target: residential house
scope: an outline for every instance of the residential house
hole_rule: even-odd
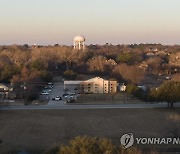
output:
[[[3,84],[0,84],[0,99],[8,99],[9,87]]]
[[[141,68],[145,70],[148,70],[149,67],[148,64],[144,61],[140,63],[139,66]]]
[[[118,64],[114,61],[116,60],[110,59],[108,60],[106,60],[106,64],[114,66]]]

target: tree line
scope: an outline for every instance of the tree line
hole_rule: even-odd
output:
[[[54,46],[29,46],[26,44],[21,46],[19,45],[4,46],[0,46],[0,82],[7,83],[40,82],[48,82],[52,80],[56,76],[60,75],[67,79],[72,80],[76,79],[79,74],[84,74],[105,77],[111,79],[115,79],[121,83],[123,82],[127,84],[133,84],[137,85],[143,80],[146,75],[152,74],[167,73],[174,67],[172,63],[174,64],[177,57],[176,54],[180,52],[180,46],[165,46],[158,44],[145,44],[117,45],[113,45],[109,44],[103,45],[91,45],[87,46],[85,52],[73,49],[73,47],[69,46],[61,46],[57,44]],[[156,49],[159,51],[164,51],[168,54],[163,54],[157,55],[153,57],[147,55],[148,52],[155,52],[154,49]],[[140,67],[140,65],[145,62],[149,68],[147,69]]]

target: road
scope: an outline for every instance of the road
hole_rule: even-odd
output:
[[[167,103],[151,104],[121,104],[105,105],[86,105],[64,104],[63,105],[60,103],[55,103],[52,105],[38,105],[22,106],[9,106],[1,107],[0,110],[33,110],[50,109],[110,109],[127,108],[132,108],[136,109],[141,108],[147,109],[145,108],[167,108]],[[180,107],[180,103],[176,103],[175,105],[174,103],[174,107]]]

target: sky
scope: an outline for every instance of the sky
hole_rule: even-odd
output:
[[[118,44],[145,43],[177,44],[180,44],[180,0],[0,0],[0,45],[19,44],[29,44],[52,45],[57,43],[63,45],[72,45],[74,36],[79,35],[85,36],[86,40],[86,44],[103,44],[107,43]]]

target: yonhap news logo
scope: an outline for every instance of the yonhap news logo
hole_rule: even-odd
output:
[[[132,133],[128,133],[126,134],[125,134],[121,137],[120,141],[124,148],[125,149],[131,147],[134,143],[134,138]]]
[[[174,144],[175,146],[175,144],[180,145],[180,138],[154,138],[146,137],[138,138],[134,138],[134,137],[133,133],[127,133],[121,136],[123,137],[120,138],[120,142],[124,149],[130,148],[135,142],[138,146],[138,144],[146,145],[149,144],[149,145],[151,144],[153,145],[160,144],[158,145],[162,144],[166,145],[170,144]]]

